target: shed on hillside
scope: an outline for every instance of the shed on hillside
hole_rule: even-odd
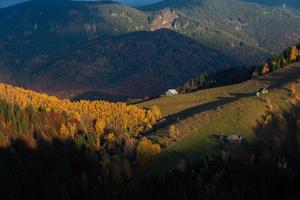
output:
[[[231,135],[229,136],[228,136],[225,138],[225,142],[228,143],[241,143],[243,139],[240,135]]]
[[[177,89],[169,89],[169,90],[165,92],[166,97],[167,96],[171,96],[176,95],[179,93],[175,90]]]

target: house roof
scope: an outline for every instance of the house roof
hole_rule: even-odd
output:
[[[172,94],[178,94],[178,92],[174,89],[170,89],[166,92],[170,92]]]

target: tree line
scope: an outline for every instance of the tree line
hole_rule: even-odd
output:
[[[197,91],[203,89],[213,88],[216,87],[232,84],[240,83],[242,82],[250,79],[252,75],[254,68],[255,67],[231,67],[233,68],[223,69],[211,74],[202,74],[188,81],[176,89],[179,93],[187,93]]]
[[[257,66],[243,67],[233,67],[221,70],[214,73],[208,74],[202,74],[188,81],[176,89],[180,93],[186,93],[193,92],[198,90],[217,87],[227,85],[239,83],[256,77],[262,75],[275,71],[299,60],[300,56],[300,44],[297,44],[290,47],[283,51],[283,52],[268,59],[261,65]]]
[[[253,74],[253,77],[257,77],[257,76],[272,72],[284,67],[295,62],[299,60],[300,56],[300,44],[296,44],[298,45],[294,45],[288,48],[281,53],[277,55],[270,58],[266,61],[260,66],[257,67]]]

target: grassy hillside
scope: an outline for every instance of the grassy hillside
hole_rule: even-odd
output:
[[[298,44],[290,47],[286,49],[281,53],[276,55],[269,58],[260,65],[249,67],[235,67],[227,69],[220,70],[215,73],[210,74],[206,75],[201,74],[185,83],[176,89],[180,93],[184,93],[191,92],[203,89],[211,88],[220,86],[229,85],[242,82],[258,76],[262,75],[278,70],[298,61],[300,57],[300,45]]]
[[[195,159],[204,154],[216,152],[227,151],[237,154],[242,154],[251,148],[251,143],[260,137],[256,131],[256,127],[268,121],[270,113],[282,113],[288,110],[298,102],[298,94],[300,87],[298,80],[300,77],[300,65],[297,63],[285,68],[269,74],[240,84],[199,91],[192,93],[160,98],[142,103],[138,106],[145,107],[156,105],[160,107],[165,118],[157,127],[159,127],[157,131],[148,136],[166,148],[160,159],[152,166],[154,171],[164,169],[174,168],[181,159]],[[239,145],[228,145],[220,143],[214,136],[219,134],[226,135],[237,134],[243,136],[249,142]],[[268,94],[257,97],[255,92],[266,87],[270,91]],[[170,134],[170,125],[174,125],[176,129],[176,134]]]

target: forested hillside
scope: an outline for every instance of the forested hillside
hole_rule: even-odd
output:
[[[92,2],[88,3],[83,2],[61,1],[54,1],[45,0],[41,1],[33,1],[0,10],[0,28],[1,26],[0,39],[1,58],[0,65],[4,75],[11,76],[10,81],[15,82],[22,83],[22,79],[28,80],[28,75],[34,71],[36,65],[40,64],[46,61],[51,54],[62,50],[66,48],[71,48],[96,37],[102,37],[118,35],[130,32],[147,29],[147,15],[142,12],[124,5],[115,3]],[[22,73],[21,77],[16,76],[18,73]]]
[[[32,74],[31,78],[26,87],[39,89],[45,91],[66,91],[70,90],[75,93],[81,93],[81,98],[84,98],[85,91],[93,91],[95,99],[103,94],[109,94],[112,96],[124,96],[119,100],[125,100],[130,97],[136,97],[143,98],[147,96],[151,97],[159,95],[168,89],[175,87],[183,83],[195,74],[212,73],[224,68],[239,65],[228,57],[219,52],[206,47],[173,31],[166,29],[162,29],[154,32],[138,32],[112,38],[98,39],[82,45],[78,47],[53,56],[48,63],[37,68]]]
[[[296,9],[300,8],[300,2],[297,0],[244,0],[242,1],[249,2],[254,2],[260,4],[262,4],[270,6],[275,6],[279,7],[292,9]]]
[[[129,98],[143,98],[147,96],[153,97],[168,88],[174,88],[178,86],[200,74],[230,67],[258,64],[273,54],[280,52],[287,46],[299,41],[299,16],[290,10],[277,7],[269,7],[265,5],[236,0],[186,0],[166,0],[159,3],[137,9],[117,3],[107,2],[84,2],[43,0],[28,2],[0,10],[0,70],[1,74],[0,81],[53,94],[76,99],[81,98],[96,99],[123,100]],[[149,73],[149,80],[146,85],[142,78]],[[137,51],[148,49],[141,55],[137,56]],[[124,72],[124,77],[116,79],[120,72]],[[70,74],[64,73],[59,76],[54,75],[69,70]],[[154,31],[163,28],[169,29],[169,31]],[[82,60],[78,61],[78,53],[82,54]],[[153,50],[156,48],[162,49],[162,53]],[[205,53],[208,61],[202,59]],[[136,86],[143,82],[141,89]],[[157,38],[153,47],[153,38]],[[89,57],[83,52],[89,52]]]
[[[16,88],[8,85],[0,84],[0,99],[12,105],[16,105],[22,109],[30,108],[36,111],[40,110],[47,113],[55,113],[62,114],[76,123],[72,125],[78,125],[78,129],[81,129],[84,133],[93,131],[94,123],[99,120],[105,124],[103,129],[108,128],[107,129],[116,134],[126,134],[125,133],[136,135],[152,127],[159,118],[159,113],[154,113],[150,110],[145,110],[132,106],[128,106],[123,103],[110,103],[102,101],[86,101],[72,102],[68,100],[61,100],[56,97],[52,97],[45,94],[41,94],[20,88]]]
[[[161,117],[160,108],[143,109],[121,103],[116,104],[100,101],[88,101],[72,102],[68,100],[63,100],[20,88],[10,86],[4,84],[0,84],[0,143],[1,165],[5,163],[10,166],[1,169],[8,170],[13,169],[14,164],[4,161],[5,148],[12,148],[19,152],[18,148],[23,149],[25,154],[31,151],[37,151],[41,150],[41,155],[46,153],[45,158],[51,156],[48,162],[54,162],[55,154],[59,156],[61,152],[53,153],[60,149],[66,149],[66,160],[62,161],[65,165],[69,165],[74,161],[78,166],[78,175],[72,174],[65,175],[70,179],[81,177],[84,172],[87,179],[98,179],[99,183],[107,186],[123,184],[132,178],[132,170],[138,166],[142,166],[154,159],[160,153],[160,146],[143,137],[143,133],[152,129],[152,126],[156,124]],[[92,170],[88,171],[88,166],[72,159],[68,154],[72,154],[76,152],[79,153],[75,156],[91,156],[86,158],[88,163],[94,166]],[[30,166],[39,161],[35,156],[24,162],[31,162]],[[6,189],[16,184],[11,182],[16,180],[11,179]],[[1,170],[1,180],[4,180],[3,170]],[[28,177],[35,179],[29,175],[35,171],[30,171]],[[93,172],[97,174],[97,177],[92,177]],[[64,166],[70,170],[73,169]],[[19,175],[23,175],[16,172]]]
[[[209,46],[223,51],[227,54],[231,55],[244,61],[255,61],[260,61],[261,57],[257,57],[256,54],[261,55],[265,55],[262,53],[274,53],[282,51],[283,49],[299,40],[299,27],[297,21],[299,21],[299,16],[287,10],[263,6],[262,4],[247,3],[243,1],[233,0],[167,0],[156,4],[144,7],[144,10],[149,12],[152,15],[151,28],[155,29],[167,26],[172,29],[189,36]],[[169,22],[162,25],[163,21]]]
[[[147,15],[141,11],[122,4],[106,2],[76,2],[64,0],[61,1],[37,0],[0,10],[0,27],[1,25],[0,41],[10,52],[20,54],[31,59],[41,55],[46,55],[64,48],[77,45],[92,38],[99,37],[117,35],[130,32],[147,29]],[[21,44],[23,46],[17,46]],[[5,25],[10,24],[10,26]]]

